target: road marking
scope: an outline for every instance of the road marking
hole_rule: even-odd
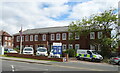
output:
[[[16,71],[15,70],[15,67],[12,65],[11,64],[12,72]]]
[[[95,71],[106,71],[104,70],[96,69],[86,68],[80,67],[76,67],[66,66],[54,64],[53,66],[62,67],[67,68],[80,69],[90,70]]]

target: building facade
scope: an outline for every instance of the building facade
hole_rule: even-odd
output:
[[[6,48],[13,48],[13,40],[11,35],[5,31],[1,30],[0,33],[0,45],[4,46]]]
[[[100,37],[102,34],[102,32],[98,31],[94,32],[91,32],[87,37],[83,36],[75,35],[75,40],[70,40],[70,35],[72,34],[68,32],[68,27],[66,26],[64,27],[56,27],[42,28],[34,29],[30,29],[23,31],[22,36],[22,44],[23,48],[29,46],[29,47],[33,47],[35,50],[38,46],[39,47],[43,46],[48,48],[49,52],[50,51],[54,42],[62,43],[62,48],[63,50],[70,49],[99,49],[99,45],[98,44],[97,48],[94,46],[90,44],[90,40],[100,39]],[[14,48],[20,48],[20,34],[18,33],[19,34],[14,34]]]

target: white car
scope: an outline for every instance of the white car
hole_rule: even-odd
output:
[[[32,47],[25,47],[23,50],[23,54],[34,54],[34,51]]]
[[[51,57],[60,58],[60,54],[53,54],[53,49],[52,49],[49,55]]]
[[[36,55],[39,56],[48,56],[47,48],[43,47],[38,47],[37,50]]]
[[[13,49],[9,49],[8,48],[7,53],[19,53]]]

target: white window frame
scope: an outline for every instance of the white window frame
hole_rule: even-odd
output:
[[[51,40],[54,40],[55,38],[55,34],[51,34]]]
[[[62,33],[62,40],[66,40],[66,33]]]
[[[9,45],[7,43],[9,42],[4,42],[4,45],[5,47]]]
[[[61,36],[60,38],[60,33],[57,33],[56,36],[56,40],[60,40]]]
[[[95,32],[90,32],[90,39],[95,39]]]
[[[25,37],[25,41],[29,41],[29,36],[27,34]]]
[[[102,37],[102,32],[98,32],[98,39],[101,39]]]
[[[73,45],[74,44],[69,44],[69,49],[73,49]],[[72,48],[70,48],[71,46]]]
[[[75,39],[78,40],[80,38],[78,34],[75,33]]]
[[[22,41],[24,41],[24,36],[22,36]]]
[[[11,42],[8,42],[8,46],[11,46]]]
[[[68,35],[69,39],[71,39],[71,37],[72,33],[69,33],[69,37]]]
[[[64,43],[62,46],[63,51],[66,51],[67,47],[66,43],[65,45]]]
[[[35,35],[34,38],[35,41],[38,41],[38,35]]]
[[[33,35],[30,35],[30,41],[33,41]]]
[[[8,38],[9,37],[5,36],[5,40],[8,40]]]
[[[80,44],[75,44],[75,49],[81,49],[80,48]],[[77,47],[78,45],[78,48]]]
[[[95,46],[94,45],[90,45],[90,49],[93,50],[95,50]]]
[[[17,36],[17,42],[20,42],[20,36]]]
[[[42,40],[45,41],[46,41],[46,34],[43,34],[42,36]]]

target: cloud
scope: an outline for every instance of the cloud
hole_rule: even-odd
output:
[[[74,20],[79,19],[85,16],[90,16],[92,14],[97,13],[104,10],[109,8],[111,6],[117,8],[118,3],[117,5],[118,0],[84,0],[75,0],[77,1],[69,0],[33,0],[15,0],[9,1],[11,0],[2,0],[2,2],[0,4],[0,21],[1,25],[0,29],[1,29],[5,30],[11,34],[19,33],[18,32],[21,27],[21,23],[23,27],[23,30],[35,28],[51,27],[56,26],[65,26],[69,25],[70,22]],[[73,2],[72,6],[67,2]],[[79,3],[74,3],[77,2]]]

